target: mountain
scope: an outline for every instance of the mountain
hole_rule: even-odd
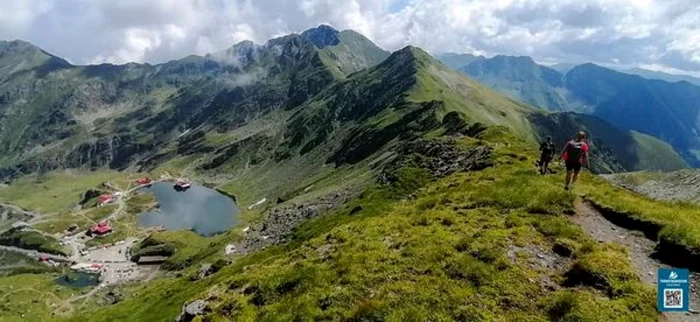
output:
[[[684,81],[695,85],[700,86],[700,78],[690,76],[686,75],[681,75],[666,73],[658,71],[654,71],[640,68],[634,68],[632,69],[620,70],[620,72],[636,75],[643,77],[647,79],[653,79],[662,80],[673,83],[678,82]]]
[[[203,56],[191,56],[157,65],[144,64],[73,66],[29,44],[10,46],[3,59],[5,71],[12,64],[25,66],[23,72],[8,73],[0,88],[0,177],[11,178],[22,174],[78,167],[147,170],[190,156],[196,157],[200,170],[212,172],[223,171],[222,165],[240,162],[264,163],[259,169],[241,172],[248,180],[266,180],[258,185],[271,194],[279,192],[287,182],[279,176],[294,181],[312,173],[315,166],[303,171],[298,168],[313,155],[313,162],[355,163],[378,151],[397,136],[416,137],[440,124],[446,115],[473,126],[477,124],[506,126],[523,137],[534,138],[538,135],[526,117],[533,112],[529,107],[494,93],[469,79],[453,72],[420,49],[409,47],[390,55],[354,31],[339,31],[324,25],[304,32],[273,39],[262,45],[244,41],[224,51]],[[517,79],[537,78],[538,82],[521,82],[519,92],[535,92],[559,84],[555,71],[539,67],[525,56],[513,60],[500,56],[489,60],[476,57],[468,67],[480,80],[497,79],[494,75]],[[262,160],[281,161],[293,158],[298,166],[274,168]],[[532,101],[554,102],[557,97],[554,93],[532,97]],[[272,176],[255,176],[256,171],[268,171]],[[633,160],[624,164],[631,166],[641,164]],[[640,170],[635,166],[625,170]],[[18,64],[20,58],[28,62]]]
[[[70,67],[70,64],[66,61],[50,54],[29,43],[19,40],[13,41],[0,41],[0,82],[5,81],[8,77],[33,70],[45,74],[57,69]]]
[[[548,67],[557,71],[563,74],[565,74],[570,70],[577,66],[576,64],[568,63],[556,63],[556,64],[549,66]]]
[[[672,83],[656,80],[647,80],[641,77],[621,73],[592,64],[584,64],[572,69],[566,76],[566,86],[567,90],[592,109],[592,114],[608,121],[619,128],[634,130],[655,136],[672,145],[693,166],[700,166],[700,158],[695,154],[700,148],[700,138],[697,133],[700,123],[699,115],[700,111],[700,87],[685,83]]]
[[[469,54],[445,53],[442,54],[438,55],[437,54],[436,58],[449,67],[453,69],[458,69],[463,67],[475,61],[486,59],[484,56],[477,56]]]
[[[569,112],[543,114],[534,114],[530,116],[530,120],[543,136],[551,136],[558,150],[562,149],[566,142],[572,138],[572,129],[586,131],[589,135],[588,141],[591,147],[592,170],[598,173],[608,173],[623,172],[630,169],[654,169],[664,171],[687,168],[688,164],[666,143],[654,137],[637,132],[621,130],[594,116]]]
[[[211,54],[204,57],[192,56],[158,65],[143,64],[80,66],[71,66],[26,43],[4,44],[0,70],[11,70],[0,85],[0,167],[2,176],[68,167],[108,167],[120,169],[142,162],[144,167],[152,163],[155,151],[160,161],[176,154],[164,147],[186,130],[226,132],[279,108],[288,109],[299,105],[333,81],[382,61],[388,54],[360,35],[349,31],[339,32],[322,25],[314,31],[272,39],[262,46],[244,41],[223,52]]]
[[[617,129],[594,117],[542,111],[501,94],[444,65],[419,48],[409,46],[388,55],[357,34],[321,26],[305,32],[272,39],[261,45],[246,41],[205,57],[191,56],[158,65],[139,64],[84,66],[62,66],[40,74],[41,65],[8,76],[0,85],[2,175],[13,180],[0,189],[2,202],[49,207],[56,212],[31,219],[32,228],[61,233],[77,220],[88,225],[105,217],[119,224],[116,233],[90,243],[104,243],[128,236],[149,235],[130,249],[132,257],[153,253],[169,256],[154,280],[104,295],[69,310],[48,302],[30,303],[25,296],[7,297],[0,318],[24,315],[30,320],[50,320],[53,312],[70,321],[313,320],[383,321],[388,320],[563,320],[592,321],[618,319],[634,321],[656,320],[655,298],[636,275],[623,249],[596,242],[565,215],[576,211],[578,193],[619,202],[621,194],[585,173],[575,193],[563,191],[560,176],[540,176],[534,168],[538,138],[554,134],[560,143],[571,127],[585,126],[591,132],[596,170],[604,172],[670,165],[659,161],[676,155],[665,143]],[[217,236],[203,237],[189,231],[143,232],[135,218],[155,200],[133,189],[133,175],[156,177],[187,177],[232,196],[240,207],[239,225]],[[55,275],[13,275],[0,281],[24,296],[22,285],[36,285],[32,291],[49,292],[67,303],[79,298],[54,283]],[[125,186],[117,205],[75,211],[76,203]],[[31,230],[10,233],[13,240],[32,239],[50,235]],[[668,223],[672,233],[689,234]],[[680,240],[696,240],[682,234]]]
[[[700,87],[685,82],[671,83],[663,81],[646,79],[639,76],[626,74],[592,64],[579,65],[562,74],[555,70],[538,64],[526,57],[498,56],[473,62],[459,69],[483,83],[514,98],[545,109],[555,111],[574,111],[587,113],[598,117],[623,130],[632,130],[654,136],[670,144],[691,166],[700,166],[700,138],[697,134],[700,124],[700,106],[697,102],[700,97]]]
[[[563,94],[556,89],[563,85],[564,80],[560,73],[547,67],[538,65],[530,57],[511,57],[498,55],[492,58],[475,61],[459,69],[484,84],[496,90],[534,106],[547,107],[551,110],[558,111],[567,110],[569,105]]]

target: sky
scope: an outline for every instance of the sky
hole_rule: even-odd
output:
[[[0,0],[0,40],[21,39],[31,42],[47,51],[77,64],[141,62],[159,63],[193,54],[201,55],[223,50],[242,40],[252,40],[260,44],[271,38],[311,28],[323,23],[341,29],[353,29],[363,34],[387,50],[397,50],[409,44],[420,47],[434,54],[449,52],[478,54],[492,56],[498,54],[531,56],[541,63],[577,63],[588,62],[624,67],[638,67],[667,72],[700,75],[700,1],[696,0],[343,0],[90,0]]]

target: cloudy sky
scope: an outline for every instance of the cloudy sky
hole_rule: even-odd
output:
[[[419,46],[433,53],[452,52],[483,54],[529,55],[541,62],[593,62],[700,75],[700,1],[696,0],[343,0],[51,0],[0,0],[0,39],[24,39],[77,64],[109,62],[122,63],[131,61],[158,63],[192,54],[203,54],[224,49],[239,41],[248,39],[261,43],[272,37],[304,30],[326,22],[339,29],[353,29],[362,33],[386,49],[395,50],[409,44]]]

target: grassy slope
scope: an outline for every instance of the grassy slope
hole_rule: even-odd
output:
[[[211,303],[211,318],[218,319],[281,321],[314,319],[401,320],[452,320],[543,321],[551,319],[574,321],[626,320],[651,321],[656,319],[655,296],[633,273],[623,249],[594,242],[579,228],[570,222],[563,213],[573,209],[576,196],[563,191],[557,177],[540,177],[531,166],[536,153],[508,138],[509,147],[495,141],[497,166],[480,172],[458,174],[433,182],[420,181],[414,170],[408,171],[398,187],[367,190],[363,197],[339,212],[307,223],[299,229],[293,242],[286,247],[274,247],[239,259],[218,273],[202,281],[188,282],[187,277],[159,280],[141,289],[132,297],[114,306],[101,309],[102,314],[84,313],[72,319],[98,320],[139,318],[144,321],[166,321],[177,315],[183,302],[192,298],[207,298]],[[575,270],[598,278],[601,283],[549,290],[541,286],[543,279],[563,284],[565,272],[533,264],[534,254],[526,252],[527,246],[547,251],[555,244],[567,245],[573,252],[572,259]],[[423,185],[416,198],[408,200],[397,199],[396,194]],[[356,206],[363,207],[360,213],[348,214]]]
[[[59,276],[55,274],[22,274],[6,277],[0,277],[0,295],[0,321],[47,321],[53,319],[52,312],[57,311],[70,313],[74,310],[71,305],[63,302],[73,294],[79,293],[77,290],[61,286],[55,283],[55,279]]]
[[[633,138],[636,144],[635,147],[635,153],[638,157],[637,166],[633,169],[677,170],[678,169],[688,168],[688,164],[678,154],[670,145],[652,136],[634,131],[630,131],[630,134]]]
[[[533,109],[497,93],[458,73],[452,71],[446,66],[440,63],[423,51],[416,48],[414,52],[418,65],[424,65],[419,67],[417,76],[418,82],[409,96],[409,100],[416,101],[422,101],[439,100],[445,102],[445,110],[443,115],[451,111],[456,111],[462,113],[469,120],[473,122],[479,122],[489,125],[501,125],[510,128],[524,138],[533,139],[533,129],[525,117]]]
[[[49,253],[61,255],[69,255],[69,250],[61,245],[57,239],[47,236],[35,231],[7,231],[0,235],[0,245],[12,246]]]
[[[43,175],[36,175],[24,176],[14,182],[7,188],[0,190],[0,201],[17,205],[26,209],[43,213],[49,213],[65,211],[70,209],[78,203],[87,189],[93,188],[104,182],[125,178],[124,174],[113,171],[104,171],[84,172],[67,170],[54,172]]]
[[[673,170],[687,167],[687,163],[667,144],[655,138],[634,131],[621,131],[610,124],[598,118],[588,115],[572,113],[533,113],[528,117],[541,136],[552,136],[558,150],[562,149],[564,144],[578,131],[583,130],[589,134],[589,141],[591,145],[593,169],[599,173],[642,170],[642,169]]]
[[[660,226],[659,238],[661,242],[686,248],[695,253],[700,253],[700,206],[683,202],[677,202],[659,201],[639,195],[622,188],[615,187],[607,183],[601,178],[589,178],[593,183],[584,187],[585,196],[600,205],[614,210],[624,216]]]
[[[0,250],[0,277],[10,276],[27,273],[37,274],[42,273],[48,273],[54,271],[54,269],[44,264],[39,262],[34,258],[25,255],[20,253],[9,251]]]
[[[418,201],[402,202],[380,192],[360,200],[364,210],[360,215],[350,216],[345,212],[309,223],[299,231],[297,241],[292,246],[275,248],[240,259],[221,273],[201,282],[191,283],[185,278],[169,278],[157,281],[137,291],[136,296],[108,310],[106,317],[127,318],[133,315],[145,320],[169,320],[178,313],[182,302],[208,290],[213,285],[229,285],[239,278],[249,285],[259,285],[259,289],[243,295],[234,291],[221,291],[222,297],[217,313],[222,315],[230,303],[238,303],[244,316],[273,317],[275,312],[298,307],[300,315],[360,316],[364,314],[389,314],[406,298],[411,298],[409,310],[438,306],[437,317],[450,312],[463,312],[465,318],[498,306],[507,317],[529,317],[534,320],[546,318],[548,313],[577,315],[589,320],[593,318],[585,308],[596,307],[595,314],[629,314],[629,319],[642,318],[638,314],[651,316],[647,293],[629,273],[629,266],[617,248],[592,246],[591,241],[559,214],[572,207],[573,196],[561,192],[557,182],[535,176],[530,167],[534,154],[524,158],[519,155],[527,146],[503,153],[500,167],[476,174],[460,175],[430,184],[421,193]],[[439,66],[429,65],[417,78],[419,85],[409,95],[410,101],[421,102],[437,98],[445,101],[445,111],[461,111],[472,121],[509,125],[523,137],[532,133],[524,116],[527,108],[484,89],[462,77],[443,72]],[[282,164],[271,163],[262,165],[247,162],[233,162],[221,172],[231,171],[246,184],[260,180],[260,190],[246,195],[244,205],[257,201],[259,197],[314,185],[321,191],[353,176],[357,179],[368,173],[363,165],[342,169],[339,173],[322,168],[323,155],[317,151]],[[617,294],[612,302],[592,288],[569,289],[549,294],[522,277],[550,275],[558,282],[562,279],[561,272],[538,272],[527,264],[517,262],[504,264],[504,249],[513,244],[523,245],[534,244],[548,249],[555,241],[575,245],[579,266],[603,277],[608,283],[602,286],[603,291]],[[230,232],[215,240],[192,242],[174,257],[178,263],[210,258],[222,249],[226,241],[237,237]],[[346,238],[333,243],[339,257],[326,264],[316,256],[316,250],[333,231]],[[410,245],[406,253],[389,254],[377,240],[383,241],[386,232],[394,232],[398,244]],[[326,314],[313,306],[326,298],[339,306]],[[435,304],[437,290],[433,284],[449,287],[454,293]],[[480,230],[487,236],[473,234],[465,247],[448,247],[472,232]],[[485,298],[470,297],[470,304],[457,307],[460,296],[484,292]],[[414,281],[416,261],[426,268],[427,277]],[[331,283],[340,280],[347,284],[347,289],[333,293]],[[366,289],[364,275],[375,279],[376,288]],[[262,307],[252,306],[250,300],[259,295],[264,301]],[[462,275],[473,266],[478,273]],[[175,235],[163,237],[166,241],[179,238]],[[485,245],[498,245],[492,253]],[[510,145],[518,139],[508,138],[505,143]],[[642,310],[625,313],[632,306]],[[247,155],[242,161],[250,161],[255,156]],[[542,301],[527,301],[536,297],[543,297]],[[545,212],[553,215],[539,215],[531,212]],[[482,248],[473,251],[471,243]],[[376,300],[370,294],[382,294]],[[383,120],[399,120],[390,116]],[[503,140],[494,145],[503,146]]]

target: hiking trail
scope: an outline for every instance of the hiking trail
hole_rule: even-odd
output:
[[[589,203],[584,201],[576,204],[576,214],[570,218],[587,232],[596,240],[600,242],[617,243],[623,246],[628,250],[629,258],[642,281],[656,288],[657,280],[657,269],[671,267],[653,258],[656,242],[645,237],[641,231],[630,230],[616,225],[609,221]],[[681,322],[700,321],[700,272],[691,272],[690,281],[691,285],[690,304],[690,312],[680,313],[664,314],[665,321]]]

